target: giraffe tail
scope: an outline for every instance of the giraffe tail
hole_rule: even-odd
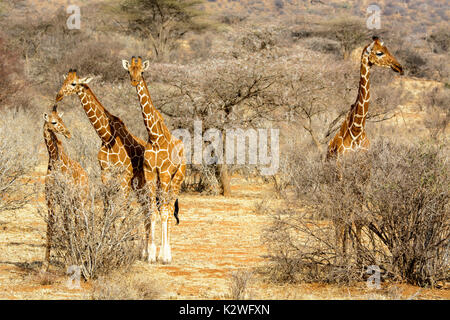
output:
[[[178,212],[179,210],[178,199],[176,199],[174,207],[174,216],[177,222],[176,224],[178,225],[179,223]]]

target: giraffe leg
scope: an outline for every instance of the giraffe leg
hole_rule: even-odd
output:
[[[161,206],[160,210],[161,224],[161,246],[159,254],[157,259],[165,263],[170,263],[172,259],[171,255],[170,238],[170,228],[171,220],[169,217],[173,211],[172,198],[171,200],[170,187],[171,177],[169,173],[165,173],[160,175],[161,191]]]
[[[155,229],[158,212],[158,210],[155,203],[154,209],[150,209],[152,210],[150,218],[150,235],[151,241],[150,246],[148,249],[148,262],[151,263],[155,263],[156,261],[156,254],[155,233]],[[147,245],[148,247],[148,242]]]
[[[162,263],[167,264],[171,262],[172,258],[171,254],[170,239],[170,235],[171,219],[169,219],[170,212],[169,211],[170,206],[166,205],[161,209],[161,246],[158,258]]]
[[[145,221],[145,236],[143,252],[142,253],[144,258],[147,254],[147,259],[150,264],[156,262],[155,230],[157,215],[158,217],[158,209],[156,201],[156,192],[157,176],[155,171],[148,167],[145,167],[145,179],[147,184],[146,186],[148,191],[149,205],[149,209],[148,216]],[[150,240],[150,246],[148,245]]]
[[[43,265],[42,270],[47,271],[49,270],[50,264],[50,254],[52,242],[52,232],[54,221],[54,214],[53,205],[52,201],[48,200],[47,203],[48,209],[47,228],[46,235],[47,239],[45,255],[44,261]]]

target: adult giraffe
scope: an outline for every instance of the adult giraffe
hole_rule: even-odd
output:
[[[170,223],[169,216],[173,209],[178,223],[178,201],[177,197],[185,176],[186,163],[184,155],[184,147],[182,141],[171,135],[160,112],[155,108],[152,102],[149,91],[143,76],[143,72],[149,68],[149,60],[143,62],[141,57],[136,58],[132,57],[130,62],[126,60],[122,60],[122,64],[124,68],[130,75],[131,85],[135,87],[137,92],[145,125],[148,133],[148,138],[144,158],[144,170],[145,178],[149,186],[149,194],[151,202],[151,215],[150,223],[146,225],[146,231],[147,240],[145,244],[143,255],[148,254],[148,262],[156,262],[156,248],[154,236],[156,217],[158,210],[156,202],[156,196],[157,194],[160,202],[159,212],[161,223],[161,246],[158,259],[164,263],[170,263],[172,259],[170,244]],[[148,248],[149,232],[151,237],[150,249]]]
[[[145,142],[141,139],[131,134],[121,119],[113,115],[101,104],[88,85],[93,78],[79,78],[74,70],[70,69],[61,88],[56,97],[57,103],[65,97],[76,93],[79,98],[82,106],[91,123],[101,140],[102,144],[98,153],[98,159],[101,169],[102,181],[105,183],[110,179],[109,174],[112,170],[117,170],[120,175],[119,181],[124,192],[127,196],[131,189],[139,189],[143,187],[145,183],[143,171],[143,163],[145,148]]]
[[[69,182],[81,188],[82,193],[80,201],[87,196],[88,188],[88,175],[79,163],[69,158],[64,151],[61,141],[58,139],[57,134],[61,134],[69,139],[71,135],[61,118],[63,113],[57,113],[57,106],[54,105],[51,114],[43,113],[44,123],[43,130],[44,138],[49,155],[47,174],[45,178],[45,195],[48,209],[47,230],[46,234],[47,240],[45,256],[43,268],[48,272],[50,261],[50,252],[52,241],[52,231],[55,214],[55,206],[57,203],[57,199],[55,199],[53,190],[55,182],[53,174],[57,171],[67,178]]]
[[[370,143],[366,135],[365,128],[366,119],[368,111],[370,98],[370,70],[373,65],[390,68],[394,71],[403,74],[403,68],[393,55],[392,56],[384,44],[378,37],[374,36],[371,43],[364,48],[361,57],[360,77],[359,86],[356,102],[351,106],[346,118],[342,124],[339,131],[329,143],[327,153],[327,159],[336,158],[350,151],[368,150]],[[351,227],[341,222],[336,222],[336,240],[338,244],[342,242],[342,249],[345,256],[347,238],[351,237]],[[358,249],[361,243],[361,236],[362,222],[357,219],[354,219],[356,237]]]

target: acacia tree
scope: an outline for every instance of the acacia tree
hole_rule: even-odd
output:
[[[362,20],[354,18],[345,17],[341,17],[328,21],[323,24],[323,31],[318,32],[325,37],[334,40],[338,41],[340,43],[343,56],[344,59],[347,59],[350,55],[351,51],[357,47],[364,44],[370,38],[367,30]]]
[[[177,45],[177,41],[183,37],[188,31],[201,31],[211,26],[211,24],[202,20],[204,12],[199,10],[199,6],[204,3],[204,0],[126,0],[121,2],[120,9],[125,12],[128,24],[128,30],[139,35],[141,38],[149,40],[153,49],[155,58],[160,61],[166,60],[168,55]]]
[[[175,67],[171,71],[168,65],[161,66],[166,72],[155,72],[163,77],[162,81],[172,86],[175,90],[170,92],[164,101],[159,101],[162,111],[171,116],[171,122],[174,127],[183,128],[190,127],[195,120],[202,120],[202,134],[209,128],[215,128],[223,132],[229,129],[240,129],[255,128],[266,120],[272,119],[276,105],[274,101],[276,94],[274,89],[282,74],[278,71],[259,55],[247,55],[245,58],[211,59],[200,65],[191,65],[183,67]],[[231,194],[230,183],[230,173],[231,167],[225,163],[216,163],[214,172],[221,186],[221,193],[226,196]],[[159,66],[155,66],[156,71]]]

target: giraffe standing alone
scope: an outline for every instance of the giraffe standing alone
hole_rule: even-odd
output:
[[[131,134],[121,119],[113,115],[101,104],[88,85],[92,78],[78,78],[76,71],[71,69],[67,75],[63,84],[56,97],[56,101],[59,102],[66,96],[77,94],[81,102],[82,107],[101,140],[102,144],[98,154],[98,160],[101,168],[102,180],[105,184],[108,181],[110,172],[115,169],[119,171],[120,176],[119,180],[126,197],[132,188],[141,189],[144,185],[143,163],[145,148],[145,142]]]
[[[370,144],[369,140],[366,135],[365,128],[366,119],[368,111],[370,98],[370,70],[373,65],[390,68],[394,71],[403,74],[403,69],[399,62],[393,57],[380,39],[375,36],[372,42],[364,48],[361,56],[360,79],[358,92],[356,101],[351,107],[346,118],[342,124],[339,131],[331,141],[328,146],[327,159],[336,158],[350,151],[367,150]],[[347,238],[350,237],[350,230],[343,225],[336,225],[336,238],[338,243],[342,243],[342,249],[345,255]],[[360,245],[362,223],[356,219],[355,226],[357,244]]]
[[[141,56],[138,58],[132,57],[131,62],[122,59],[123,68],[129,72],[132,86],[135,86],[138,95],[144,121],[148,134],[148,141],[146,145],[144,160],[144,170],[145,178],[149,186],[149,194],[151,202],[150,215],[150,223],[146,224],[146,240],[143,255],[148,254],[148,262],[156,262],[156,248],[154,236],[156,217],[158,210],[156,203],[156,196],[157,188],[159,188],[160,207],[159,212],[161,223],[161,246],[158,259],[164,263],[170,263],[172,259],[170,244],[170,223],[169,216],[173,210],[178,224],[178,201],[177,197],[184,179],[186,167],[184,153],[184,147],[182,141],[172,136],[166,125],[162,116],[158,110],[154,107],[145,81],[142,73],[149,68],[149,60],[142,62]],[[151,236],[150,250],[148,247],[149,232]]]
[[[65,152],[59,139],[56,134],[62,134],[67,138],[71,138],[71,134],[61,119],[62,113],[58,114],[56,104],[50,114],[44,113],[43,117],[45,122],[43,128],[44,138],[49,155],[47,174],[45,178],[45,195],[48,208],[47,231],[47,240],[44,264],[44,269],[49,270],[50,252],[52,241],[52,230],[54,219],[56,200],[53,196],[53,187],[55,182],[52,174],[58,171],[65,175],[71,183],[82,188],[83,193],[82,197],[87,196],[88,188],[88,175],[79,163],[69,158]]]

